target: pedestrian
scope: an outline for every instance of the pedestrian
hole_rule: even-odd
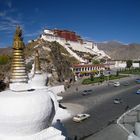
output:
[[[78,91],[78,87],[76,87],[76,91]]]
[[[125,108],[125,112],[126,111],[130,108],[128,104]]]
[[[77,140],[77,136],[76,137],[75,135],[74,140]]]

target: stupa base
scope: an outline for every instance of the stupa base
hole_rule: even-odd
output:
[[[21,91],[26,91],[31,89],[30,85],[27,83],[10,83],[9,86],[10,90],[14,91],[18,91],[16,92]]]
[[[57,129],[53,127],[50,127],[42,131],[32,135],[27,135],[29,136],[25,135],[27,136],[9,136],[1,135],[0,133],[0,140],[65,140],[66,138],[62,135],[61,131],[60,131]]]

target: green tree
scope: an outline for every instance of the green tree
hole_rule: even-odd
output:
[[[116,73],[116,77],[120,76],[119,75],[119,71],[117,69]]]
[[[103,82],[105,77],[104,76],[103,71],[100,71],[100,78],[99,76],[100,80],[101,84]]]
[[[94,74],[92,72],[90,75],[90,80],[93,81],[94,79]]]
[[[92,64],[100,64],[100,61],[96,60],[94,60],[93,59]]]
[[[10,58],[6,55],[0,55],[0,65],[3,65],[8,63],[9,59]]]
[[[126,66],[129,70],[132,66],[132,60],[127,60],[126,62]]]

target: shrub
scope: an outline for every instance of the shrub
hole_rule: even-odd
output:
[[[3,65],[8,63],[9,59],[10,58],[6,55],[1,55],[0,58],[0,65]]]

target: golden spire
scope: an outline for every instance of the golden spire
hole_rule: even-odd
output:
[[[13,49],[13,57],[11,69],[11,77],[10,82],[14,83],[23,82],[21,83],[26,83],[28,82],[28,78],[26,70],[25,62],[24,57],[24,52],[23,52],[25,47],[22,37],[22,31],[20,27],[18,26],[17,25],[16,31],[14,36]]]
[[[34,74],[41,74],[41,70],[39,57],[39,53],[37,49],[36,48],[35,55],[34,68]]]
[[[13,49],[19,50],[23,50],[25,47],[24,42],[23,44],[22,31],[20,27],[21,26],[17,26],[14,38],[13,47]]]

